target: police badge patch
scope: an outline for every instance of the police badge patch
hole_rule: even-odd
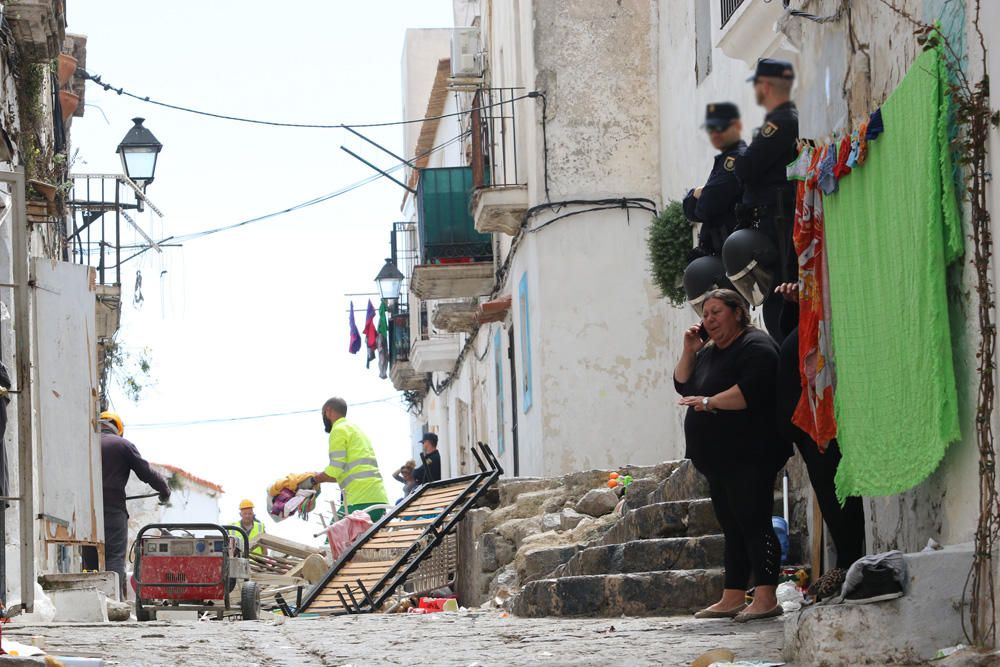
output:
[[[761,135],[766,138],[771,137],[778,130],[778,126],[774,123],[769,121],[761,130]]]
[[[730,172],[734,171],[735,165],[735,156],[730,156],[725,159],[723,166],[725,170]]]

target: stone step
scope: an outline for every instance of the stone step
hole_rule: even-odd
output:
[[[718,569],[698,569],[565,577],[556,579],[543,579],[526,584],[513,602],[513,614],[526,617],[567,616],[632,616],[688,614],[717,601],[723,586],[723,572]]]
[[[656,503],[706,498],[710,495],[707,479],[695,469],[690,460],[683,460],[661,484],[647,496],[647,503]]]
[[[571,555],[568,561],[551,571],[551,578],[575,576],[692,569],[723,566],[724,538],[721,534],[697,537],[669,538],[638,540],[624,543],[590,547]]]
[[[609,530],[597,543],[598,545],[618,544],[639,540],[672,537],[695,537],[722,533],[715,515],[710,500],[706,499],[654,503],[630,511]]]

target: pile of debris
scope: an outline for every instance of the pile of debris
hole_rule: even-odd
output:
[[[292,600],[300,598],[302,592],[322,579],[329,567],[328,551],[322,548],[310,546],[265,533],[261,533],[251,543],[250,567],[252,580],[256,582],[261,590],[261,603],[265,610],[276,606],[275,597],[279,594]],[[252,553],[259,547],[266,549],[264,554]]]
[[[596,470],[550,479],[501,479],[497,507],[471,511],[460,528],[459,596],[466,605],[501,606],[521,615],[630,614],[654,613],[695,608],[717,594],[721,583],[722,538],[709,502],[706,482],[688,461],[672,461],[653,466],[628,466],[620,471],[634,479],[625,489],[608,488],[609,471]],[[650,590],[630,602],[621,590],[631,585],[660,587],[661,596]]]

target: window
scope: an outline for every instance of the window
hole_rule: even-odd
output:
[[[527,413],[532,403],[532,391],[533,385],[531,377],[531,350],[530,327],[527,282],[527,273],[522,274],[519,286],[521,348],[522,364],[521,370],[522,378],[523,412]]]
[[[712,48],[711,9],[710,0],[695,0],[695,35],[696,57],[695,65],[696,83],[700,85],[705,80],[712,70]]]
[[[744,0],[721,0],[721,18],[720,27],[725,26],[729,20],[739,7],[743,4]],[[705,0],[704,3],[707,7],[709,0]]]
[[[497,432],[496,439],[498,456],[502,456],[505,451],[504,397],[503,364],[502,327],[497,327],[493,341],[495,363],[496,403],[496,414]]]

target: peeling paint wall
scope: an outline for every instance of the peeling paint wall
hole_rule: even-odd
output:
[[[820,139],[855,125],[884,102],[900,82],[920,50],[911,23],[881,3],[851,3],[841,22],[818,24],[791,17],[784,18],[780,27],[800,53],[795,64],[798,77],[794,97],[800,109],[800,134]],[[974,417],[977,383],[975,349],[977,337],[975,319],[976,302],[972,290],[975,278],[968,260],[950,275],[951,317],[963,439],[951,446],[938,470],[924,483],[903,495],[865,499],[869,552],[897,549],[913,552],[922,548],[930,537],[946,544],[972,540],[978,507],[978,455],[975,444]],[[962,2],[944,2],[940,0],[898,0],[895,4],[919,20],[941,21],[943,31],[959,45],[965,44],[966,20]],[[820,15],[833,14],[840,4],[838,0],[807,2],[807,11]]]

